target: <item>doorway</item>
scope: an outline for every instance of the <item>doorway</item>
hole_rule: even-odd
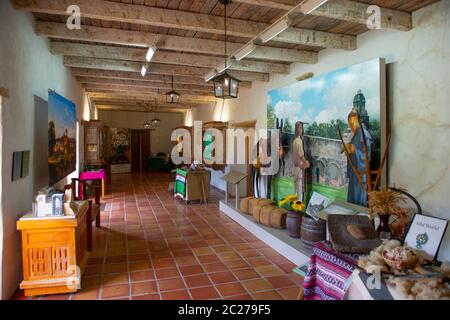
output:
[[[131,130],[131,169],[133,173],[147,171],[148,167],[147,162],[150,155],[150,130]]]

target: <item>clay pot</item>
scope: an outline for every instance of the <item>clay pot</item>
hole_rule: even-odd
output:
[[[286,222],[288,233],[290,237],[296,238],[300,238],[301,236],[301,226],[302,222],[303,214],[302,212],[289,211],[287,215]]]

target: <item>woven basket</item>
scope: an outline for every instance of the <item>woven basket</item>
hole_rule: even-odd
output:
[[[247,198],[241,199],[240,204],[240,211],[245,214],[250,214],[249,211],[249,203],[251,199],[254,199],[254,197],[245,197]]]
[[[390,267],[398,271],[404,271],[409,269],[413,269],[417,265],[418,259],[417,257],[413,257],[408,260],[403,260],[400,262],[396,260],[391,260],[387,258],[386,259],[385,252],[383,252],[383,258],[386,264]]]

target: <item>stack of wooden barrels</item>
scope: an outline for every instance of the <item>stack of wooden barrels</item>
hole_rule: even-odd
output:
[[[256,222],[266,226],[281,229],[286,229],[286,223],[287,209],[279,208],[275,205],[273,200],[259,198],[249,197],[241,200],[240,207],[240,212],[247,214],[252,215]]]

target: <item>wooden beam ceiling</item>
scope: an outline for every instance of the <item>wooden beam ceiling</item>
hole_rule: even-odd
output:
[[[76,77],[77,81],[82,84],[98,84],[113,85],[129,87],[133,87],[145,89],[145,88],[158,89],[163,89],[167,91],[173,90],[172,89],[171,83],[152,81],[127,80],[115,79],[95,78],[87,77]],[[183,84],[178,83],[174,84],[174,91],[200,92],[204,92],[206,94],[211,94],[213,91],[213,87],[211,84],[207,85],[201,85]]]
[[[361,25],[366,25],[367,21],[371,14],[371,13],[367,11],[369,4],[346,0],[330,0],[318,8],[310,13],[308,15],[328,18],[341,21],[350,22]],[[386,8],[379,6],[381,15],[381,27],[386,28],[395,29],[403,31],[409,31],[412,27],[412,17],[410,13]],[[264,7],[288,11],[294,8],[294,6],[300,2],[299,0],[283,0],[279,1],[269,0],[232,0],[236,2],[249,4]]]
[[[145,61],[147,50],[138,48],[118,47],[95,45],[80,44],[63,42],[51,42],[50,49],[53,54],[58,55],[107,59],[131,61],[139,61],[140,69]],[[152,63],[167,64],[186,66],[192,66],[212,69],[224,62],[224,59],[205,55],[169,52],[165,52],[157,50],[152,60]],[[290,67],[288,64],[269,62],[265,62],[245,60],[239,61],[232,61],[229,70],[256,72],[265,73],[279,73],[288,74]]]
[[[106,90],[118,92],[141,93],[146,93],[145,87],[141,87],[134,85],[115,84],[101,83],[86,83],[81,86],[86,89],[87,92],[91,91],[100,90]],[[181,95],[182,93],[183,98],[189,99],[206,98],[215,99],[212,89],[208,91],[200,90],[201,91],[178,88],[176,89]],[[157,85],[153,87],[146,87],[149,89],[153,89],[150,91],[163,96],[170,90],[158,88]]]
[[[164,106],[159,104],[155,105],[139,105],[131,103],[102,103],[98,102],[94,103],[97,109],[101,111],[105,111],[140,112],[145,112],[145,113],[149,112],[154,113],[182,113],[186,112],[191,109],[186,107],[180,106],[181,107],[173,106]]]
[[[140,74],[127,72],[122,72],[103,70],[88,69],[76,68],[72,68],[72,75],[76,77],[99,79],[107,79],[128,80],[160,82],[168,84],[172,82],[172,76],[168,75],[156,74],[148,73],[144,78]],[[206,83],[204,78],[188,76],[183,76],[177,75],[173,77],[174,83],[179,84],[189,84],[202,86],[206,86],[212,89],[213,87],[211,82]],[[252,84],[250,81],[240,81],[240,87],[251,88]]]
[[[205,75],[223,62],[224,48],[221,38],[223,34],[223,19],[221,7],[208,8],[207,2],[197,1],[190,6],[163,4],[155,1],[79,0],[11,0],[17,9],[41,14],[41,19],[50,21],[36,21],[35,34],[53,39],[49,48],[53,54],[63,55],[64,65],[72,68],[72,73],[85,89],[92,101],[106,108],[138,108],[151,100],[156,111],[164,102],[164,93],[172,88],[172,76],[176,91],[182,93],[182,106],[176,106],[180,109],[218,102],[213,96],[212,84],[204,81]],[[228,73],[242,81],[241,87],[251,87],[251,81],[269,81],[273,73],[289,74],[291,63],[314,64],[318,62],[318,50],[327,48],[353,50],[357,48],[356,34],[363,32],[368,18],[367,8],[373,1],[330,0],[307,16],[299,11],[289,13],[292,20],[291,26],[264,45],[257,38],[254,50],[241,61],[233,60]],[[234,11],[229,17],[227,27],[231,40],[228,44],[229,54],[238,51],[245,43],[266,29],[276,20],[299,4],[302,0],[233,0]],[[381,27],[406,31],[412,28],[411,13],[396,10],[398,0],[381,2]],[[67,17],[66,8],[71,5],[80,5],[83,21],[82,29],[69,31],[62,17]],[[154,43],[157,49],[146,75],[142,77],[140,73],[148,47]],[[250,13],[266,7],[266,14],[257,15]]]
[[[84,26],[79,30],[68,30],[65,24],[52,22],[37,21],[35,25],[35,31],[37,35],[57,39],[103,43],[127,46],[147,47],[158,39],[157,43],[157,47],[164,50],[179,51],[223,56],[224,50],[222,41],[184,37],[169,35],[160,35],[153,33],[89,26]],[[255,50],[247,57],[251,59],[256,59],[286,62],[313,63],[317,62],[317,52],[262,46],[256,46]],[[314,46],[316,44],[320,47],[325,47],[327,42],[313,42],[302,37],[299,41],[305,41],[301,44]],[[230,42],[228,46],[230,52],[234,52],[242,46],[242,43],[236,43]]]
[[[188,25],[190,30],[200,32],[216,34],[223,34],[223,17],[173,10],[126,4],[100,0],[20,0],[13,0],[16,8],[33,12],[53,14],[66,15],[66,9],[70,4],[69,2],[78,4],[83,9],[83,17],[111,21],[117,21],[125,23],[148,25],[171,28],[185,29]],[[316,31],[296,28],[289,28],[274,39],[274,41],[292,43],[329,48],[354,50],[356,45],[348,45],[348,43],[356,44],[356,38],[353,36],[346,36],[327,32],[321,33],[319,39],[328,41],[320,41],[315,39]],[[230,35],[251,38],[255,36],[267,28],[269,24],[229,18],[227,21],[227,29]],[[298,32],[303,36],[291,37]],[[290,36],[286,38],[282,35],[287,32]],[[153,42],[157,37],[152,37]],[[147,46],[152,43],[147,41]]]
[[[164,93],[159,93],[156,91],[145,91],[121,90],[117,90],[110,87],[105,87],[103,88],[89,88],[85,89],[85,92],[88,93],[88,96],[93,98],[114,99],[120,98],[120,99],[133,101],[134,100],[143,100],[153,102],[165,102],[165,98]],[[181,97],[180,103],[197,103],[195,104],[202,103],[206,104],[218,101],[216,98],[209,96],[190,95],[186,94]]]
[[[139,73],[141,72],[142,63],[136,62],[119,60],[90,58],[84,57],[64,56],[64,65],[68,67],[93,69],[100,70],[121,71]],[[183,66],[151,63],[148,72],[150,74],[175,75],[190,76],[200,78],[204,78],[204,75],[212,69],[208,68]],[[238,71],[234,70],[230,70],[229,74],[243,81],[263,81],[267,82],[270,78],[269,74],[263,73]]]

